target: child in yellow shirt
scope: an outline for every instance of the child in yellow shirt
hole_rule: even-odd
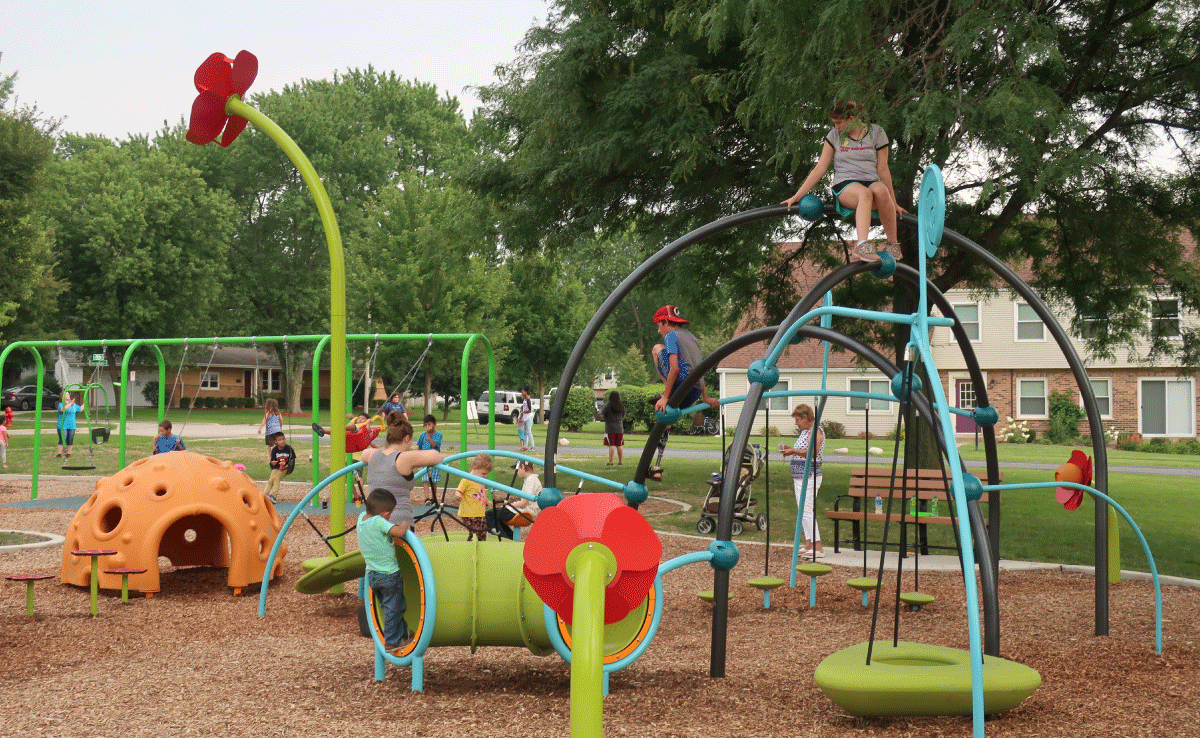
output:
[[[481,541],[485,540],[487,531],[486,510],[490,502],[489,490],[479,483],[469,479],[463,478],[456,489],[455,498],[459,503],[459,518],[469,532],[468,540],[475,536]],[[471,474],[485,479],[493,470],[493,458],[487,453],[478,453],[472,459]]]

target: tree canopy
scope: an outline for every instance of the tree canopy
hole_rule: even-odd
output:
[[[665,243],[705,221],[786,198],[815,161],[834,100],[856,98],[892,138],[892,171],[900,204],[911,209],[917,180],[928,162],[943,167],[950,198],[947,226],[972,238],[1008,262],[1032,260],[1038,288],[1087,315],[1118,315],[1095,348],[1102,353],[1146,331],[1145,287],[1175,294],[1186,309],[1200,309],[1200,276],[1179,250],[1180,232],[1200,233],[1196,149],[1200,108],[1200,16],[1194,4],[1180,0],[1135,3],[1093,0],[982,0],[972,3],[821,0],[678,0],[661,4],[638,0],[560,0],[544,25],[529,32],[520,56],[482,96],[495,154],[471,173],[473,186],[504,205],[527,243],[569,250],[580,234],[614,234],[634,223],[646,237]],[[765,225],[715,240],[673,267],[742,305],[759,289],[759,269],[778,256],[769,242],[786,234]],[[930,271],[940,288],[979,283],[982,276],[970,256],[957,252],[939,254]],[[797,252],[800,258],[830,258],[830,230]],[[1200,342],[1192,335],[1162,351],[1180,350],[1186,363],[1200,364]],[[1156,169],[1150,155],[1165,142],[1173,166]],[[899,290],[893,299],[897,311],[912,311],[914,295]],[[906,258],[913,258],[915,233],[903,237]],[[885,293],[867,290],[858,298],[880,301]]]

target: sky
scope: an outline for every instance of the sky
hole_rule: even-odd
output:
[[[313,2],[201,0],[194,2],[125,0],[121,3],[97,0],[0,0],[0,77],[17,72],[14,95],[22,105],[35,105],[46,116],[61,119],[64,132],[100,134],[115,140],[134,134],[153,134],[188,117],[194,96],[193,73],[206,56],[218,51],[231,58],[244,48],[259,57],[259,72],[249,94],[279,89],[303,79],[328,79],[336,71],[368,67],[436,85],[440,94],[456,97],[467,120],[479,101],[467,87],[494,83],[494,68],[514,60],[526,31],[547,17],[547,0],[417,0]]]

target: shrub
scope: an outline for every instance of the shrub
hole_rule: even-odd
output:
[[[179,400],[179,407],[181,410],[185,410],[189,409],[191,402],[191,398],[185,396],[181,396]]]
[[[1028,429],[1028,433],[1027,442],[1030,443],[1034,443],[1037,439],[1037,432],[1033,429]]]
[[[159,383],[156,378],[147,382],[141,389],[141,394],[144,400],[149,404],[153,406],[157,406],[158,399]]]
[[[781,435],[779,428],[775,426],[770,426],[766,428],[767,433],[767,437],[777,437]]]
[[[898,435],[900,441],[904,441],[905,431],[901,429],[900,425],[898,424],[886,435],[886,440],[892,441],[896,441]]]
[[[1084,416],[1084,412],[1069,393],[1052,392],[1049,397],[1050,423],[1048,435],[1053,443],[1066,443],[1079,438],[1078,423]]]
[[[569,431],[578,432],[588,423],[593,421],[595,412],[595,395],[591,389],[582,387],[572,387],[567,396],[562,421],[562,425]]]
[[[1176,447],[1176,451],[1181,454],[1188,454],[1193,455],[1200,454],[1200,441],[1195,438],[1188,439],[1181,439]]]
[[[845,437],[845,427],[843,423],[832,420],[823,420],[822,427],[827,439],[841,439]]]
[[[1011,416],[1005,417],[1009,425],[999,430],[999,436],[1001,440],[1010,443],[1024,443],[1031,442],[1035,436],[1034,431],[1030,430],[1026,421],[1016,422]]]
[[[642,386],[629,385],[617,387],[617,390],[625,407],[625,416],[624,423],[626,432],[633,432],[640,424],[643,430],[648,431],[656,422],[653,405],[649,398],[657,397],[661,390],[655,392],[653,386]]]

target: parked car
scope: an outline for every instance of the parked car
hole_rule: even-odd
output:
[[[0,399],[0,409],[8,407],[21,410],[32,410],[35,406],[37,395],[37,387],[34,383],[29,385],[17,386],[3,389]],[[59,400],[58,395],[43,386],[42,399],[43,409],[55,407]]]
[[[498,422],[507,423],[516,423],[519,417],[522,400],[521,393],[507,390],[497,390],[495,404],[496,418]],[[483,392],[476,401],[476,410],[479,424],[487,424],[490,418],[489,399],[488,392]],[[536,414],[540,407],[540,401],[536,398],[531,398],[532,411]]]

